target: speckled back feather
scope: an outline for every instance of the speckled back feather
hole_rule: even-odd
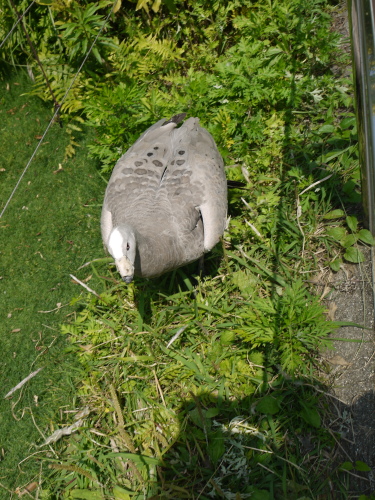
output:
[[[131,225],[137,233],[137,244],[138,250],[135,265],[135,274],[146,277],[153,277],[196,260],[217,243],[225,228],[227,208],[227,189],[223,161],[212,137],[205,129],[200,127],[198,118],[189,118],[182,126],[177,128],[177,124],[185,115],[177,115],[168,121],[161,120],[148,129],[122,157],[115,166],[106,191],[102,215],[102,231],[103,241],[107,246],[109,235],[113,228],[125,223]]]

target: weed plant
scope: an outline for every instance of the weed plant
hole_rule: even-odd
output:
[[[345,484],[330,458],[337,438],[326,428],[327,413],[319,380],[319,349],[328,345],[328,334],[336,325],[325,320],[324,308],[307,283],[320,270],[339,270],[344,261],[359,262],[364,258],[358,243],[372,245],[375,240],[358,222],[360,197],[356,127],[352,106],[351,78],[345,76],[350,57],[342,50],[342,38],[330,28],[333,7],[323,0],[278,0],[273,2],[139,1],[136,12],[129,2],[42,1],[27,19],[57,100],[61,99],[91,42],[104,25],[94,49],[61,110],[70,138],[65,157],[75,154],[75,136],[84,125],[94,128],[96,137],[88,146],[92,158],[101,160],[101,175],[107,178],[116,160],[149,124],[182,111],[198,117],[213,135],[226,162],[228,178],[247,182],[244,190],[231,191],[229,201],[230,224],[221,244],[207,257],[205,277],[199,277],[193,265],[153,280],[138,280],[126,288],[106,264],[92,263],[89,273],[98,279],[97,294],[83,294],[72,301],[81,309],[74,320],[61,326],[70,343],[69,352],[79,360],[84,374],[78,382],[80,409],[76,420],[65,418],[59,425],[69,437],[51,434],[55,456],[44,460],[40,498],[131,499],[155,498],[298,499],[330,498],[333,487],[336,498],[346,498]],[[19,34],[3,48],[16,60],[29,65],[36,78],[33,93],[46,100],[52,99]],[[6,15],[0,27],[4,32],[9,25],[9,8]],[[114,4],[109,23],[103,21]]]

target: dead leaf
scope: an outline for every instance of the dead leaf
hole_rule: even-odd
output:
[[[331,301],[331,302],[328,303],[327,318],[332,321],[334,321],[335,317],[335,313],[337,309],[337,307],[336,303],[335,303]]]
[[[89,408],[90,407],[85,407],[77,413],[74,417],[75,420],[77,420],[85,417],[89,415],[91,411]]]
[[[334,365],[343,366],[348,366],[352,364],[347,361],[341,356],[337,354],[338,355],[335,355],[331,358],[327,359],[328,362]]]
[[[38,486],[38,483],[34,481],[35,482],[33,482],[28,485],[27,485],[25,489],[29,492],[31,492],[35,490]]]
[[[61,164],[59,164],[58,169],[54,171],[53,170],[53,174],[56,174],[63,171],[64,170]]]
[[[353,275],[353,272],[347,263],[343,263],[345,264],[341,264],[341,268],[344,272],[347,280],[351,279]]]
[[[30,496],[29,494],[35,490],[39,486],[37,482],[32,482],[23,489],[22,489],[19,487],[16,488],[15,493],[20,497],[24,495],[28,495],[29,498]]]
[[[330,287],[331,286],[325,285],[322,293],[320,297],[320,300],[322,300],[331,292],[332,288]]]
[[[35,81],[35,77],[33,73],[32,68],[29,66],[27,66],[27,71],[30,78],[33,82]]]
[[[310,282],[314,284],[315,285],[321,285],[322,283],[322,279],[325,273],[322,271],[315,275],[310,278]]]
[[[88,344],[86,345],[80,345],[79,347],[84,351],[88,353],[90,353],[93,347],[93,345],[92,344]]]
[[[57,441],[62,437],[66,435],[70,435],[83,425],[84,421],[84,419],[79,419],[71,425],[66,427],[61,428],[57,430],[51,435],[46,439],[42,446],[47,445],[51,443],[53,443]]]
[[[17,333],[21,331],[21,329],[19,328],[15,329],[14,329],[10,332],[13,333]]]

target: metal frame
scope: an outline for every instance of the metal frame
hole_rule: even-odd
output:
[[[354,80],[355,86],[357,122],[358,126],[358,135],[362,182],[362,193],[365,222],[370,231],[375,235],[375,44],[375,0],[348,0],[348,7],[352,46]]]

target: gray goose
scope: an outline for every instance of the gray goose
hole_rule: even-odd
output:
[[[184,113],[174,116],[169,120],[162,119],[145,131],[116,164],[106,189],[101,219],[101,227],[103,242],[114,259],[118,271],[125,282],[130,283],[135,275],[147,278],[156,277],[168,271],[178,268],[198,259],[218,242],[226,226],[227,204],[227,187],[223,160],[210,133],[199,125],[199,119],[190,117],[180,127],[176,126],[186,117]]]

